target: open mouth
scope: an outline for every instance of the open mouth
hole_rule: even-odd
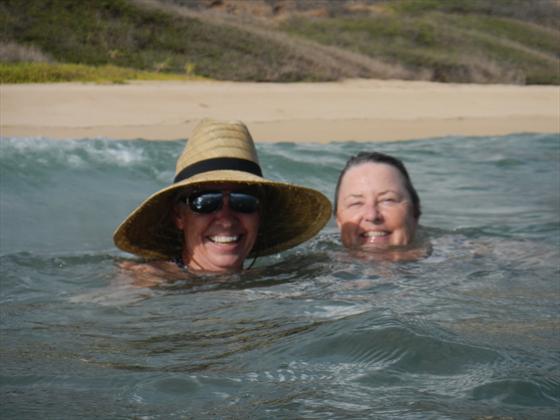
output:
[[[241,241],[242,235],[234,235],[230,236],[220,235],[215,235],[213,236],[208,236],[209,241],[210,241],[217,244],[235,244]]]
[[[369,238],[376,238],[385,237],[389,235],[389,232],[385,231],[369,231],[361,234],[362,237]]]
[[[363,232],[359,235],[362,239],[361,244],[363,246],[374,246],[376,247],[380,246],[384,247],[389,244],[391,232],[383,230],[377,230],[373,231],[369,231]]]

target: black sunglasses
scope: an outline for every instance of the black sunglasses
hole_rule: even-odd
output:
[[[221,209],[223,207],[224,195],[229,195],[229,207],[232,211],[247,214],[255,213],[259,207],[259,198],[249,193],[243,192],[202,191],[191,193],[186,199],[186,203],[193,212],[200,214],[209,214]]]

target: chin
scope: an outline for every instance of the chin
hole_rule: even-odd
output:
[[[241,271],[243,266],[243,260],[236,259],[234,260],[230,260],[228,259],[226,260],[221,259],[214,262],[214,266],[216,267],[216,271],[223,272],[232,272]]]
[[[354,240],[355,248],[362,249],[386,249],[392,246],[390,237],[377,238],[373,242],[370,238],[366,238],[359,236]]]
[[[386,242],[384,243],[374,243],[369,242],[365,243],[361,243],[355,248],[367,250],[368,249],[387,249],[391,247],[391,244]]]
[[[392,240],[372,242],[357,241],[355,248],[366,250],[383,250],[408,246],[412,242],[412,238],[401,238],[397,240]]]

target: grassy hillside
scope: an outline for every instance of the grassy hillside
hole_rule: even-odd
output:
[[[393,63],[399,63],[406,68],[412,69],[432,80],[447,82],[488,82],[556,84],[560,82],[559,66],[560,48],[560,37],[557,31],[526,22],[501,17],[448,14],[431,11],[417,15],[393,13],[377,17],[352,17],[313,19],[293,18],[281,25],[281,29],[295,35],[369,56],[380,58]]]
[[[7,82],[78,80],[114,80],[177,77],[184,78],[203,77],[222,80],[243,80],[287,82],[336,80],[348,77],[414,79],[450,82],[560,84],[560,32],[557,27],[560,11],[558,4],[548,0],[469,0],[365,0],[350,2],[339,0],[68,0],[0,0],[0,81]]]
[[[14,44],[40,51],[47,61],[62,63],[75,63],[93,66],[110,65],[155,72],[197,75],[222,80],[289,81],[305,80],[333,80],[340,74],[329,73],[329,69],[317,68],[302,54],[296,53],[285,43],[263,37],[239,27],[180,14],[173,10],[145,7],[126,0],[25,0],[4,0],[0,7],[0,24],[4,29],[1,42]],[[13,59],[5,54],[1,61],[8,62]]]

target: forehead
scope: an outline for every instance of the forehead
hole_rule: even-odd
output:
[[[398,169],[391,165],[384,163],[365,162],[349,168],[342,178],[340,189],[342,193],[348,193],[368,191],[393,190],[400,191],[405,190],[405,181],[403,176]]]

